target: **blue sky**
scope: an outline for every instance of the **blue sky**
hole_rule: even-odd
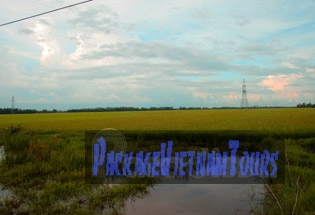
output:
[[[270,106],[274,105],[293,106],[300,102],[315,102],[315,28],[314,1],[250,1],[240,0],[218,1],[198,0],[194,1],[180,0],[167,1],[121,0],[110,1],[94,0],[94,1],[71,8],[9,25],[0,27],[0,108],[11,107],[11,96],[15,97],[16,108],[53,109],[64,110],[70,108],[124,106],[146,107],[157,106],[186,106],[207,107],[240,106],[242,85],[242,79],[246,80],[249,106]],[[13,0],[6,3],[1,3],[0,24],[79,2],[74,0],[33,0],[29,1]]]

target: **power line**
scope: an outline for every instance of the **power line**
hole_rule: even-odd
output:
[[[31,16],[20,19],[13,21],[5,23],[0,25],[0,27],[14,23],[28,19],[29,19],[39,16],[50,13],[54,12],[68,8],[79,5],[85,3],[93,1],[94,0],[87,0],[82,2],[81,2],[70,5],[56,9],[49,11],[38,14]]]

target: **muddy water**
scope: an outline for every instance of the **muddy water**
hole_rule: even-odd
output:
[[[236,214],[238,215],[249,214],[251,207],[255,205],[255,202],[262,201],[263,197],[263,185],[239,184],[159,184],[150,189],[150,195],[144,199],[138,198],[133,202],[129,201],[127,203],[125,213],[127,215],[176,215],[174,214],[187,215],[192,214],[197,215],[212,214],[216,215]],[[11,194],[10,190],[4,189],[0,186],[0,201]],[[0,146],[0,165],[4,158],[4,148]],[[251,201],[250,197],[255,197]]]
[[[5,155],[4,146],[0,146],[0,166],[3,161],[5,157]]]
[[[0,184],[0,201],[2,201],[2,200],[10,195],[11,195],[11,191],[7,189],[4,189]]]
[[[184,215],[192,214],[196,215],[213,214],[221,215],[231,214],[235,214],[239,215],[244,214],[249,214],[249,211],[256,201],[262,201],[262,197],[263,185],[235,184],[206,184],[201,185],[185,184],[177,185],[179,184],[160,184],[151,189],[150,196],[143,199],[138,198],[134,202],[128,201],[126,208],[126,215],[140,215],[145,214],[154,215],[158,215],[162,214],[167,215],[179,214]],[[253,196],[255,200],[250,200],[249,196]]]
[[[213,184],[207,183],[207,179],[205,177],[204,179],[205,184],[160,184],[155,186],[151,189],[150,196],[143,199],[138,198],[133,202],[127,202],[126,211],[126,215],[158,215],[162,214],[167,215],[171,215],[175,214],[186,215],[192,214],[197,215],[211,214],[218,215],[235,214],[239,215],[248,214],[252,207],[258,206],[257,203],[263,201],[263,197],[264,185],[255,183],[256,179],[254,178],[249,178],[248,183],[250,184]],[[238,175],[240,169],[236,169]],[[240,159],[238,156],[237,161],[238,163]],[[228,163],[230,163],[230,158],[229,156]],[[227,168],[227,172],[231,171]],[[260,204],[260,209],[262,209]]]
[[[10,195],[11,194],[10,190],[4,189],[1,185],[0,183],[0,201],[4,198]],[[5,153],[4,148],[3,146],[0,146],[0,166],[3,161],[5,157]]]

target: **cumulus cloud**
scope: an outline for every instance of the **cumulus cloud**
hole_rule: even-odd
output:
[[[106,5],[99,5],[98,7],[92,8],[88,10],[80,11],[77,15],[76,17],[70,19],[68,22],[75,28],[87,29],[95,31],[96,30],[108,34],[115,32],[119,27],[120,21],[119,23],[118,15]]]
[[[212,98],[212,93],[205,93],[199,92],[195,92],[194,91],[193,96],[202,98],[203,99]]]
[[[305,93],[303,94],[305,98],[312,100],[315,99],[315,93]]]
[[[266,87],[271,90],[274,91],[278,91],[283,90],[285,86],[287,86],[293,82],[297,79],[301,77],[301,75],[299,74],[291,74],[289,75],[281,74],[276,76],[270,75],[261,82],[261,86]]]
[[[297,66],[292,63],[286,62],[285,62],[281,64],[287,68],[292,69],[296,69],[301,68]]]
[[[311,72],[309,73],[314,72],[315,72],[315,68],[306,68],[305,71],[307,72]]]
[[[279,95],[282,97],[285,97],[291,99],[295,99],[300,97],[300,94],[297,92],[283,92]]]
[[[312,98],[314,89],[314,47],[313,14],[314,2],[303,8],[304,18],[292,15],[300,4],[286,5],[287,10],[276,12],[272,8],[279,8],[281,3],[263,4],[258,2],[232,1],[228,3],[217,1],[198,1],[198,3],[186,0],[147,2],[143,0],[126,1],[118,0],[113,2],[109,1],[96,1],[12,25],[1,29],[0,46],[0,69],[7,72],[0,73],[0,92],[10,91],[26,103],[54,103],[58,105],[69,103],[79,105],[80,103],[106,105],[162,106],[166,104],[188,106],[240,106],[242,78],[246,79],[249,91],[248,96],[249,101],[255,101],[258,105],[265,102],[271,105],[281,101],[283,105],[291,104],[287,99],[298,100]],[[8,21],[10,17],[26,16],[76,2],[74,0],[56,1],[39,0],[38,8],[33,6],[34,1],[16,0],[18,5],[22,5],[23,11],[9,3],[3,3],[0,9],[1,18]],[[5,93],[1,93],[1,101],[7,100]]]
[[[277,53],[280,50],[276,49],[278,48],[270,45],[272,44],[256,43],[252,43],[247,45],[246,45],[242,47],[241,48],[242,51],[249,54],[262,55],[269,55]]]
[[[247,96],[248,100],[253,101],[260,101],[262,99],[263,95],[259,94],[248,94]]]
[[[33,31],[36,37],[36,42],[41,48],[42,46],[42,51],[41,55],[40,60],[41,65],[58,65],[60,62],[61,56],[60,49],[58,41],[54,37],[50,25],[48,21],[42,19],[42,20],[38,21]]]
[[[230,99],[237,100],[239,99],[238,94],[237,96],[234,92],[230,92],[229,97]]]

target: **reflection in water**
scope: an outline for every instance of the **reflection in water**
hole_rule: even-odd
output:
[[[143,199],[137,197],[134,202],[128,201],[125,208],[126,215],[161,215],[171,215],[175,214],[186,215],[192,214],[197,215],[211,214],[218,215],[235,214],[239,215],[248,214],[254,203],[262,199],[263,199],[263,185],[237,184],[159,184],[150,189],[150,196]],[[0,186],[0,201],[11,194],[10,190],[5,190]],[[0,164],[4,160],[5,156],[4,148],[0,145]],[[249,199],[254,196],[254,200]]]
[[[11,196],[11,191],[7,189],[4,189],[0,184],[0,202],[5,198],[9,196],[10,194]]]
[[[4,146],[0,146],[0,166],[5,158],[5,153]]]
[[[0,184],[0,201],[11,194],[10,190],[6,189],[4,189]],[[5,158],[5,154],[4,147],[2,146],[0,146],[0,166],[1,164],[4,160]]]
[[[213,214],[218,215],[235,214],[240,215],[249,214],[249,211],[253,208],[258,207],[262,210],[261,205],[254,204],[257,203],[262,202],[263,198],[264,184],[257,184],[257,178],[251,177],[246,182],[254,184],[210,184],[211,182],[207,183],[208,177],[202,177],[204,184],[194,184],[193,180],[188,181],[189,184],[159,184],[153,187],[150,191],[150,196],[143,199],[138,198],[133,202],[129,201],[126,205],[126,215],[140,215],[144,214],[155,215],[161,215],[159,214],[170,215],[176,214],[185,215],[192,214],[196,215]],[[238,164],[241,158],[237,156],[237,162]],[[228,163],[230,163],[232,158],[228,157]],[[239,173],[239,168],[235,168],[238,175]],[[227,172],[231,171],[230,170],[228,165]],[[241,181],[246,180],[243,177]]]
[[[229,214],[248,214],[255,201],[257,202],[259,198],[262,199],[263,185],[237,184],[195,184],[197,185],[189,184],[161,184],[155,186],[151,190],[150,196],[144,199],[136,199],[135,202],[128,202],[126,206],[126,215],[146,214],[153,215],[168,214],[166,215],[179,214],[183,215],[194,214],[220,214],[224,215]],[[256,198],[254,200],[250,200],[251,196]],[[237,209],[241,209],[238,213]]]

